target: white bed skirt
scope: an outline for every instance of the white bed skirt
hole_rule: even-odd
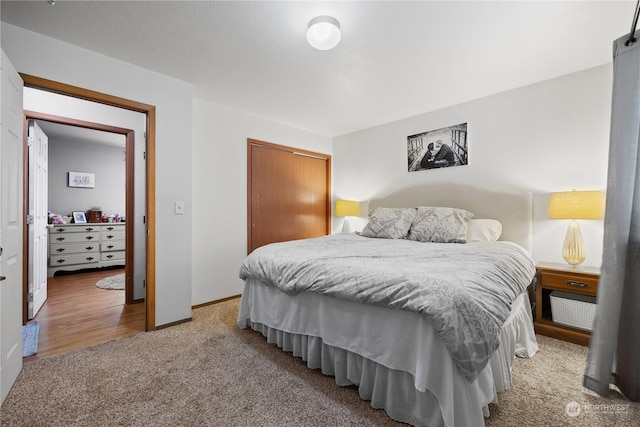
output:
[[[369,306],[310,293],[290,296],[250,278],[245,285],[237,321],[241,328],[249,327],[262,333],[268,341],[306,361],[309,368],[320,369],[324,374],[334,376],[338,385],[358,385],[360,397],[371,402],[371,407],[384,409],[392,419],[418,426],[455,426],[484,425],[483,417],[488,415],[488,404],[496,397],[496,392],[508,389],[511,383],[511,368],[514,356],[531,357],[537,350],[528,296],[525,292],[514,302],[512,312],[502,329],[500,348],[494,354],[491,361],[473,382],[468,382],[457,369],[446,348],[435,333],[429,322],[416,313]]]

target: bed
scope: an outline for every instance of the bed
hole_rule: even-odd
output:
[[[245,282],[238,317],[238,326],[259,331],[272,343],[306,361],[308,367],[333,376],[339,386],[357,385],[361,398],[371,401],[371,407],[384,409],[392,419],[418,426],[459,426],[482,425],[489,414],[488,405],[511,386],[511,368],[515,356],[532,357],[537,349],[527,288],[535,279],[535,266],[531,257],[532,207],[531,193],[496,191],[473,186],[443,184],[408,188],[369,201],[370,221],[361,233],[347,233],[269,245],[255,250],[241,265],[240,276]],[[470,241],[471,220],[474,228],[485,219],[502,227],[499,241]],[[404,214],[418,211],[410,220],[408,235],[398,238],[380,238],[379,234],[392,230],[392,237],[401,236],[405,223],[396,230],[399,220],[375,222],[383,213]],[[420,227],[431,228],[434,217],[442,224],[452,220],[453,239],[445,229],[439,236],[420,234]],[[463,215],[453,221],[448,215]]]

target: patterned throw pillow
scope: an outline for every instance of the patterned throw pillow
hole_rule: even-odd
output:
[[[423,242],[452,243],[466,243],[467,231],[467,227],[469,220],[473,217],[472,213],[462,209],[443,207],[417,207],[417,213],[411,226],[408,239]]]
[[[361,235],[367,237],[395,239],[399,239],[406,238],[413,220],[416,215],[416,208],[375,208],[369,215],[370,219],[360,234]]]

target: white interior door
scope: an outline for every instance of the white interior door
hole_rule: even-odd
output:
[[[19,373],[22,367],[22,241],[24,217],[22,208],[23,180],[23,116],[22,101],[23,81],[2,50],[0,62],[0,245],[3,249],[0,259],[0,329],[0,403],[3,402]]]
[[[29,240],[28,245],[29,249],[28,308],[28,318],[33,319],[44,303],[47,297],[47,260],[48,238],[47,229],[48,217],[47,213],[48,205],[48,139],[46,135],[35,121],[29,121],[28,131],[29,161]]]

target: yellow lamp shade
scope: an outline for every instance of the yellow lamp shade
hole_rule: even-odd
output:
[[[604,215],[605,203],[605,197],[603,192],[599,191],[578,191],[574,190],[569,192],[559,192],[550,194],[549,205],[549,217],[552,219],[571,219],[563,245],[563,257],[565,261],[574,267],[579,266],[585,259],[585,250],[583,237],[577,219],[600,219]]]
[[[554,219],[600,219],[604,216],[605,202],[605,196],[603,192],[599,191],[578,191],[574,190],[569,192],[558,192],[550,194],[549,205],[549,218]]]
[[[359,216],[360,212],[360,207],[359,202],[355,201],[345,200],[336,200],[335,215],[338,216]]]

